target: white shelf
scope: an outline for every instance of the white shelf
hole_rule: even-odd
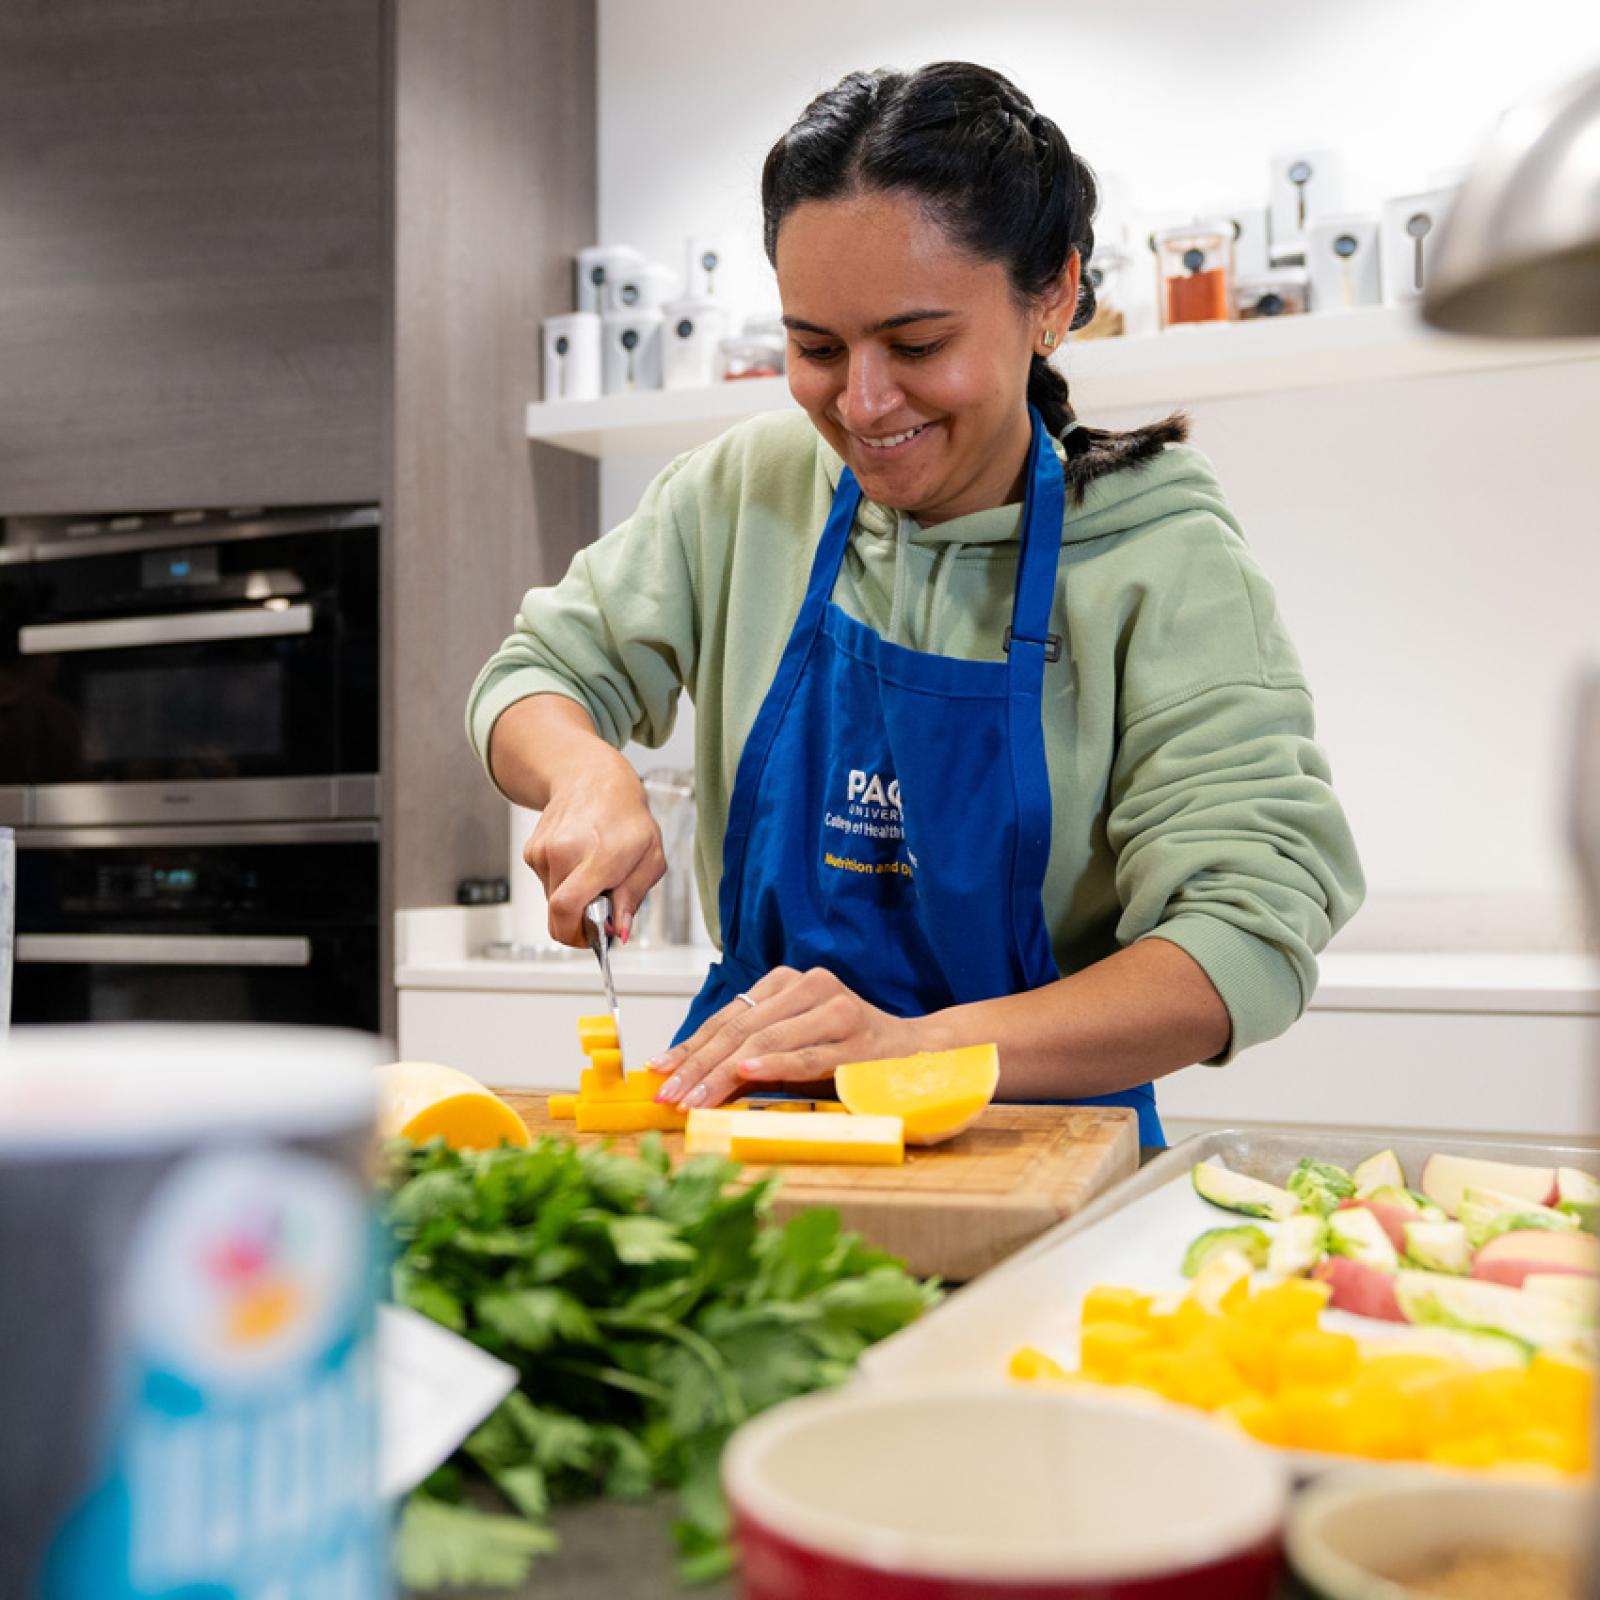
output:
[[[1481,340],[1443,334],[1424,326],[1410,307],[1178,328],[1156,336],[1068,344],[1059,361],[1072,385],[1074,405],[1084,415],[1122,408],[1147,407],[1155,411],[1201,401],[1415,377],[1542,365],[1577,360],[1600,361],[1600,340]],[[793,405],[785,379],[748,379],[697,390],[649,391],[595,401],[536,403],[527,407],[526,432],[531,440],[598,458],[670,454],[692,448],[751,415]]]

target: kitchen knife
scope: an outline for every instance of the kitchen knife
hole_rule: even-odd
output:
[[[602,975],[606,998],[617,1030],[619,1053],[621,1049],[620,1018],[617,997],[609,959],[609,947],[615,935],[612,898],[608,892],[590,903],[586,909],[584,921],[585,934],[597,955]]]

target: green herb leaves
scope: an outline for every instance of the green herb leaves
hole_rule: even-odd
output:
[[[778,1228],[767,1221],[775,1179],[737,1187],[737,1167],[718,1157],[695,1157],[673,1170],[658,1138],[649,1136],[636,1157],[547,1137],[530,1148],[456,1154],[438,1144],[389,1148],[386,1219],[398,1251],[392,1273],[394,1299],[455,1330],[518,1368],[520,1385],[467,1442],[457,1460],[488,1482],[518,1517],[491,1516],[460,1503],[461,1473],[442,1471],[413,1496],[400,1525],[396,1551],[403,1581],[413,1588],[517,1583],[536,1556],[554,1546],[546,1521],[551,1504],[599,1494],[634,1499],[659,1486],[677,1489],[683,1516],[675,1528],[686,1582],[719,1576],[731,1563],[717,1466],[726,1437],[746,1418],[782,1400],[843,1381],[865,1347],[906,1325],[939,1297],[936,1287],[909,1277],[897,1261],[842,1230],[835,1211],[809,1210]]]

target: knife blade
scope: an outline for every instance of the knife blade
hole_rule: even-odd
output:
[[[620,1016],[614,981],[609,958],[609,948],[614,936],[614,916],[611,895],[606,893],[589,904],[585,913],[585,933],[598,958],[606,998],[617,1030],[618,1048],[621,1051]]]

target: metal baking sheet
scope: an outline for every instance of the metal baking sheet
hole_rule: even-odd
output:
[[[1188,1242],[1206,1228],[1225,1225],[1229,1216],[1193,1192],[1189,1171],[1199,1161],[1220,1157],[1230,1168],[1280,1185],[1300,1158],[1309,1156],[1351,1167],[1381,1149],[1393,1149],[1414,1186],[1427,1156],[1441,1152],[1505,1161],[1600,1170],[1600,1150],[1501,1138],[1392,1136],[1370,1129],[1263,1126],[1212,1131],[1176,1145],[1129,1179],[901,1332],[865,1353],[860,1371],[868,1381],[1004,1372],[1011,1353],[1021,1344],[1035,1345],[1070,1367],[1076,1363],[1080,1304],[1094,1283],[1118,1283],[1156,1292],[1185,1286],[1179,1265]],[[1391,1335],[1402,1327],[1329,1311],[1323,1324],[1373,1338]]]

